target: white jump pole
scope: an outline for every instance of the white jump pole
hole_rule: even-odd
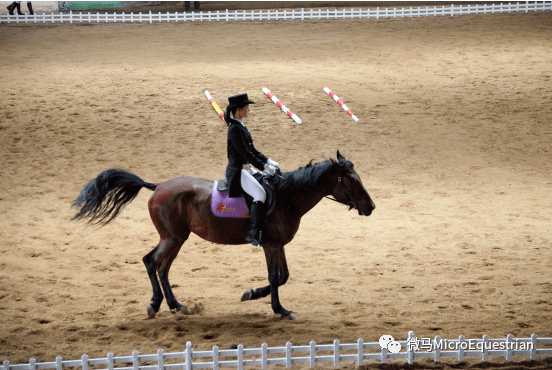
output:
[[[279,108],[290,117],[298,124],[302,124],[302,120],[295,114],[284,105],[282,103],[270,90],[265,87],[262,90]]]
[[[332,92],[329,88],[325,87],[324,90],[327,94],[331,97],[348,113],[355,121],[360,121],[343,102],[336,94]]]

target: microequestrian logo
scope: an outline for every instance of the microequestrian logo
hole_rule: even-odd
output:
[[[222,203],[221,202],[217,208],[218,211],[221,212],[233,213],[235,212],[235,208],[229,208],[224,204]]]
[[[391,353],[396,354],[400,352],[401,348],[401,344],[397,341],[395,341],[393,337],[390,335],[384,335],[380,337],[379,342],[381,348],[386,350]]]

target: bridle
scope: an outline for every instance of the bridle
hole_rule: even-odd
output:
[[[328,199],[348,206],[350,210],[356,207],[356,201],[360,196],[363,192],[367,192],[364,187],[356,194],[351,198],[348,196],[352,193],[343,185],[342,176],[344,174],[346,174],[346,170],[341,169],[338,172],[336,179],[333,184],[332,189],[335,188],[336,183],[339,182],[341,188],[347,199],[347,202],[342,202],[334,198],[330,198],[329,196],[323,196]]]

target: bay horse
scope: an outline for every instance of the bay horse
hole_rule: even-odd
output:
[[[129,171],[118,169],[107,169],[86,185],[72,204],[78,211],[71,220],[87,219],[89,223],[104,226],[113,220],[125,205],[132,201],[143,187],[154,191],[148,203],[151,219],[159,234],[160,240],[156,247],[143,258],[153,289],[153,296],[147,309],[148,317],[153,318],[159,310],[164,296],[171,311],[179,311],[187,308],[177,301],[172,291],[168,276],[171,265],[191,232],[210,242],[231,245],[247,244],[245,239],[250,223],[249,218],[222,218],[213,216],[210,205],[213,181],[185,176],[154,184],[145,181]],[[359,215],[369,216],[376,207],[354,169],[354,165],[337,151],[337,159],[331,158],[323,162],[314,164],[312,160],[307,166],[271,177],[275,185],[278,200],[273,212],[269,215],[262,231],[263,247],[267,264],[269,285],[254,290],[250,289],[243,294],[242,301],[259,299],[271,295],[272,310],[283,319],[296,319],[292,313],[282,307],[278,295],[278,288],[287,282],[289,275],[284,248],[293,238],[298,230],[301,218],[325,197],[333,196],[333,200],[358,210]]]

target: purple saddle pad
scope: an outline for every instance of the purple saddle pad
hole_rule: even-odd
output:
[[[222,192],[217,189],[217,185],[218,181],[214,181],[212,192],[211,209],[213,214],[218,217],[233,218],[246,218],[250,217],[249,210],[245,201],[243,198],[230,198],[228,192]]]

